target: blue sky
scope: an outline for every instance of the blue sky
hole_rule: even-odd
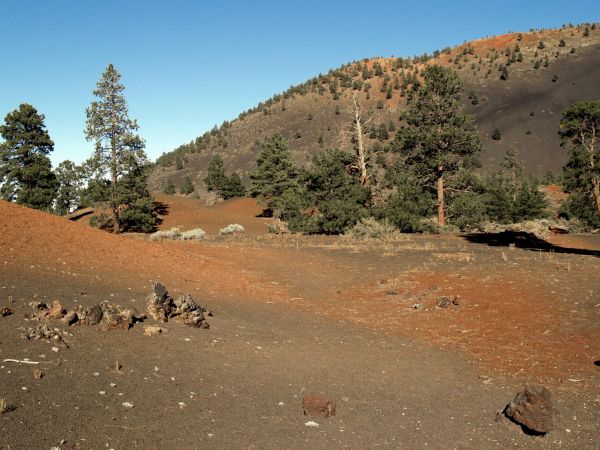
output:
[[[91,155],[93,145],[84,139],[85,109],[93,99],[91,92],[109,62],[121,73],[131,117],[137,119],[151,159],[199,135],[221,121],[234,119],[242,111],[293,85],[347,62],[373,56],[408,56],[459,44],[467,40],[513,31],[560,27],[563,23],[600,21],[600,9],[596,0],[548,1],[386,1],[287,1],[281,0],[225,1],[166,1],[0,0],[0,119],[24,102],[31,103],[45,116],[48,130],[55,143],[55,150],[51,157],[55,165],[66,158],[81,162]]]

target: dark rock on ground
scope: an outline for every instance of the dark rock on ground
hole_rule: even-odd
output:
[[[162,322],[166,322],[172,318],[190,326],[201,328],[210,328],[205,318],[213,314],[201,305],[197,304],[189,294],[185,294],[181,296],[176,300],[172,299],[163,285],[157,281],[152,284],[151,290],[147,297],[147,307],[148,315],[154,319]]]
[[[525,431],[532,431],[539,434],[544,434],[553,430],[553,419],[554,409],[551,392],[546,387],[538,385],[528,385],[516,395],[512,402],[504,408],[504,415],[522,426]]]

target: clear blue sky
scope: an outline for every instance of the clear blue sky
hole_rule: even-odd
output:
[[[54,165],[66,158],[80,163],[91,154],[93,145],[84,139],[85,108],[93,101],[91,92],[106,66],[111,62],[121,74],[132,118],[137,119],[151,159],[201,134],[216,124],[235,118],[242,111],[293,85],[347,62],[373,56],[408,56],[459,44],[464,41],[510,31],[526,31],[531,28],[554,28],[566,23],[592,22],[600,19],[599,0],[463,1],[307,1],[263,0],[232,1],[70,0],[0,0],[0,119],[24,102],[31,103],[45,116],[48,130],[56,145],[52,158]]]

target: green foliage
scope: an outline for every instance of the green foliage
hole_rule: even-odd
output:
[[[375,208],[373,212],[380,219],[384,219],[395,225],[401,232],[415,232],[423,230],[422,219],[432,213],[434,205],[432,197],[422,187],[419,182],[415,179],[407,172],[396,169],[390,173],[396,188],[396,192],[390,195],[385,205]]]
[[[547,201],[543,193],[538,190],[536,185],[523,179],[523,164],[514,150],[510,149],[505,154],[499,172],[494,173],[488,181],[484,198],[487,216],[491,221],[504,224],[513,222],[517,222],[544,217],[547,206]]]
[[[65,160],[60,163],[56,169],[55,173],[59,186],[54,209],[57,214],[62,215],[67,214],[81,204],[81,192],[83,188],[84,176],[82,167],[75,165],[71,160]]]
[[[0,127],[0,134],[4,141],[0,145],[0,198],[37,209],[50,211],[58,186],[58,182],[52,170],[50,161],[47,155],[53,151],[53,142],[50,138],[44,124],[44,116],[38,113],[34,107],[28,104],[21,104],[18,109],[11,112],[5,117],[5,124]]]
[[[459,169],[453,177],[449,178],[448,185],[449,194],[447,196],[448,212],[448,216],[451,223],[463,231],[470,231],[480,229],[486,218],[486,209],[484,196],[485,190],[485,185],[479,176],[470,170],[463,169]]]
[[[525,180],[520,187],[517,193],[516,199],[513,206],[512,217],[513,222],[520,222],[533,219],[544,217],[544,209],[547,208],[548,204],[544,194],[537,189],[537,186]]]
[[[227,182],[227,177],[225,173],[224,163],[222,158],[218,153],[212,157],[209,163],[207,170],[207,174],[204,180],[208,191],[216,191],[219,195],[224,188]]]
[[[180,188],[180,193],[188,195],[194,192],[195,188],[194,184],[189,176],[186,176]]]
[[[298,170],[293,163],[290,148],[288,142],[280,135],[276,133],[263,142],[261,151],[257,159],[257,168],[250,174],[251,182],[251,186],[250,193],[253,197],[257,197],[264,201],[267,207],[272,209],[277,214],[281,215],[283,220],[286,212],[282,210],[282,197],[286,191],[296,192],[299,188],[298,179]]]
[[[336,149],[329,149],[313,158],[313,167],[306,172],[303,178],[305,191],[315,214],[301,222],[297,221],[290,221],[290,229],[312,233],[339,234],[356,224],[358,220],[368,215],[367,206],[370,200],[370,190],[361,186],[357,177],[348,173],[348,168],[352,166],[354,160],[352,154]]]
[[[560,124],[560,134],[562,143],[569,151],[568,161],[563,170],[564,188],[569,194],[569,199],[566,210],[573,216],[581,219],[593,226],[600,226],[600,147],[599,143],[600,133],[600,100],[576,102],[564,111]],[[593,209],[596,213],[592,214]]]
[[[442,66],[434,65],[423,70],[424,86],[418,90],[416,98],[409,102],[409,108],[405,116],[409,127],[401,129],[396,135],[396,145],[405,157],[406,164],[414,178],[421,181],[422,185],[429,190],[438,189],[438,207],[442,210],[440,201],[445,196],[445,190],[439,191],[439,182],[452,177],[460,168],[473,169],[479,165],[477,157],[482,148],[474,123],[474,118],[464,113],[460,96],[462,85],[456,73]],[[438,216],[442,216],[443,211],[438,211]]]
[[[135,133],[138,128],[137,122],[129,118],[127,104],[123,92],[125,88],[120,82],[120,74],[110,63],[93,93],[96,98],[86,110],[87,117],[85,133],[87,141],[95,141],[95,151],[88,165],[96,184],[98,180],[108,176],[110,182],[105,200],[112,210],[113,231],[117,233],[125,230],[148,231],[155,225],[156,217],[153,208],[149,207],[153,201],[147,189],[147,180],[149,163],[144,150],[145,144],[142,138]]]
[[[246,194],[246,189],[242,182],[240,177],[237,172],[233,172],[227,179],[225,185],[220,193],[225,200],[236,197],[242,197]]]
[[[176,188],[172,180],[169,179],[162,192],[168,195],[172,195],[176,193]]]

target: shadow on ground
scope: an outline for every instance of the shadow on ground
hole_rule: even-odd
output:
[[[158,216],[156,222],[156,227],[158,230],[158,226],[164,221],[163,217],[169,214],[169,206],[166,204],[162,202],[158,201],[154,201],[153,205],[154,207],[154,211]]]
[[[497,233],[473,233],[465,235],[464,238],[471,243],[484,244],[491,246],[498,247],[514,245],[515,247],[528,250],[550,252],[570,254],[585,255],[600,257],[600,251],[596,250],[570,248],[558,246],[539,238],[532,233],[511,231],[505,231]]]

